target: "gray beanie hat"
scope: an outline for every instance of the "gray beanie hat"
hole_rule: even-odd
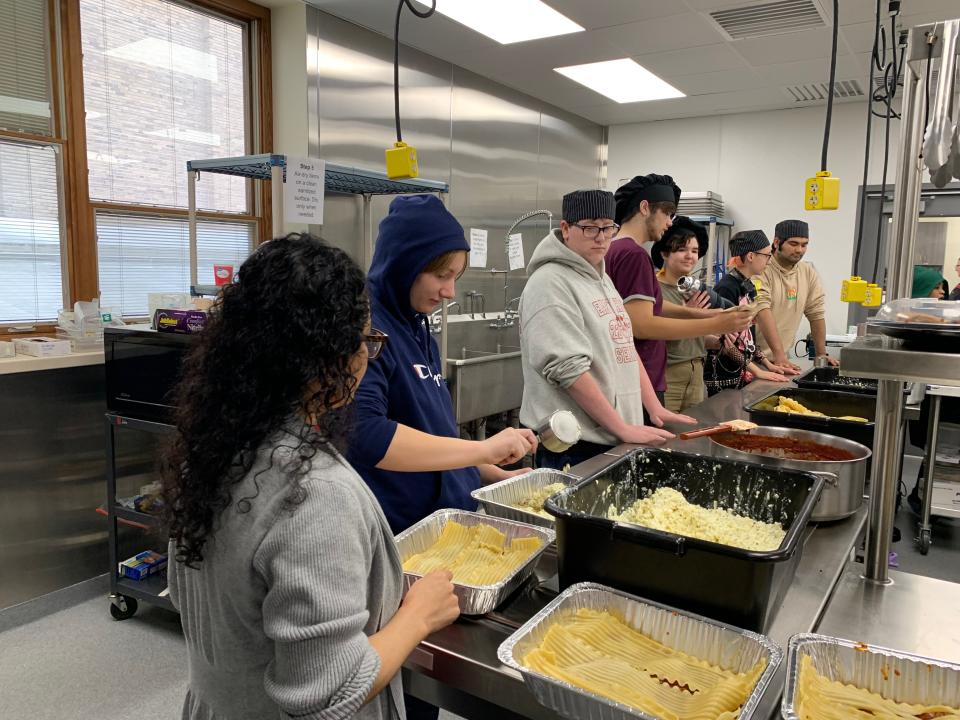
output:
[[[571,224],[576,223],[584,219],[608,218],[613,219],[615,216],[616,206],[613,193],[602,190],[577,190],[563,196],[562,205],[562,219]]]
[[[797,220],[784,220],[776,224],[774,235],[776,239],[786,240],[793,237],[809,238],[809,226],[805,221]]]
[[[756,252],[770,246],[770,242],[765,234],[762,230],[748,230],[736,233],[730,240],[730,250],[731,256],[741,257],[749,252]]]

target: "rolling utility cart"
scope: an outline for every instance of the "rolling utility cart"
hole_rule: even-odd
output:
[[[939,429],[941,421],[941,401],[943,397],[960,397],[960,387],[928,385],[925,392],[931,399],[926,446],[924,456],[924,474],[921,486],[921,516],[916,540],[923,555],[928,554],[932,539],[931,517],[947,517],[960,518],[960,485],[954,472],[949,478],[944,471],[938,473],[937,456]]]
[[[175,609],[167,593],[167,576],[166,569],[140,580],[121,577],[118,572],[118,563],[122,561],[119,551],[119,524],[137,527],[146,532],[156,532],[158,521],[154,515],[129,508],[117,503],[116,442],[116,433],[119,428],[127,428],[160,434],[169,434],[174,430],[172,425],[124,416],[109,412],[105,414],[107,463],[106,468],[107,492],[106,508],[108,523],[110,575],[110,613],[115,620],[124,620],[133,616],[138,610],[138,600],[171,610]]]
[[[691,220],[707,227],[709,244],[706,256],[702,260],[709,286],[715,285],[726,274],[729,257],[729,242],[734,224],[733,219],[711,215],[690,215]]]

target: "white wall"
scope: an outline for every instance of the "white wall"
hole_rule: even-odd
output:
[[[825,107],[726,115],[615,126],[610,127],[608,185],[614,190],[619,179],[654,172],[672,175],[683,190],[720,192],[726,205],[726,214],[736,222],[734,230],[763,229],[772,240],[775,223],[788,217],[808,221],[812,235],[807,257],[820,272],[827,294],[827,326],[830,333],[846,332],[847,306],[839,300],[841,281],[851,273],[855,235],[857,196],[863,169],[866,106],[861,103],[835,104],[827,168],[841,179],[841,199],[838,211],[807,212],[803,208],[803,182],[819,170]],[[874,120],[869,184],[879,183],[882,169],[883,123]],[[891,127],[891,150],[888,183],[894,180],[900,126],[895,120]],[[799,336],[807,334],[805,323]]]
[[[298,2],[294,4],[271,7],[273,115],[273,153],[298,156],[308,156],[308,125],[306,5]],[[307,225],[287,223],[284,228],[286,232],[304,232],[308,230]]]
[[[960,281],[960,276],[956,271],[957,262],[960,257],[960,218],[954,217],[937,217],[935,218],[921,218],[919,222],[944,222],[948,224],[943,273],[945,278],[948,282],[951,289],[957,286]]]

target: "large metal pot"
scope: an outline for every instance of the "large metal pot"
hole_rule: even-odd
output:
[[[821,433],[791,428],[763,426],[747,432],[754,435],[784,437],[812,442],[844,450],[854,455],[854,459],[843,461],[809,461],[779,458],[744,451],[725,446],[712,437],[712,456],[729,458],[758,464],[828,474],[822,494],[810,517],[810,521],[829,521],[842,519],[855,513],[862,504],[868,461],[872,453],[866,446],[847,439]]]

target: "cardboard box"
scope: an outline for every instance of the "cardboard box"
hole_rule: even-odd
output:
[[[141,580],[146,577],[159,573],[167,564],[167,556],[151,551],[144,551],[118,564],[118,574],[122,577],[126,577],[135,580]]]
[[[28,339],[18,339],[14,340],[14,346],[17,354],[39,357],[46,357],[65,356],[71,354],[71,346],[69,340],[55,340],[48,338],[30,338]]]
[[[207,322],[207,313],[196,310],[170,309],[157,309],[154,315],[153,326],[159,332],[168,332],[184,334],[192,334],[201,331]]]

